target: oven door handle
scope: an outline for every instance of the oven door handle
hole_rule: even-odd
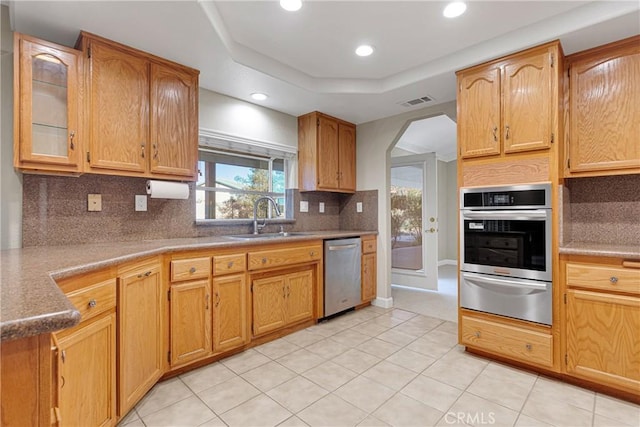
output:
[[[532,281],[517,279],[502,279],[471,273],[462,272],[462,276],[465,281],[469,282],[481,287],[494,290],[498,290],[506,288],[519,289],[528,289],[534,291],[547,291],[547,283],[543,282],[539,283]]]
[[[505,220],[546,220],[548,216],[548,210],[542,209],[535,210],[510,210],[482,211],[462,211],[463,220],[464,219],[494,220],[498,219]]]

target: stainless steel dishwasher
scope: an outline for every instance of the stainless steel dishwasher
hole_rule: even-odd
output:
[[[349,238],[345,239],[325,240],[324,245],[324,318],[359,305],[361,298],[361,238]]]

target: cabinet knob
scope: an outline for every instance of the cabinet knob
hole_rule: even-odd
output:
[[[526,350],[528,351],[532,351],[532,345],[528,343],[525,346]]]
[[[88,303],[88,307],[91,308],[92,308],[96,307],[97,303],[95,299],[91,299]]]
[[[189,270],[190,273],[192,274],[196,272],[196,268],[195,267],[191,267]]]
[[[480,338],[481,334],[480,331],[476,331],[475,334],[476,338]]]
[[[618,282],[618,278],[614,276],[610,277],[610,281],[613,285],[614,284]]]
[[[315,251],[310,251],[309,254],[311,257],[315,256]]]
[[[267,263],[267,258],[265,257],[263,258],[262,259],[262,263],[265,264]]]
[[[227,268],[230,269],[233,267],[234,262],[233,261],[230,261],[229,263],[228,261]]]

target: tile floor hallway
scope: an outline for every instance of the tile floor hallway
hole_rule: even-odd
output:
[[[526,426],[640,426],[640,407],[629,403],[467,354],[457,343],[455,323],[403,310],[369,307],[314,326],[156,385],[120,424],[128,427],[147,426],[434,426],[463,425]]]

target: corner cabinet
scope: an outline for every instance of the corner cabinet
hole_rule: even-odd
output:
[[[507,155],[513,153],[548,149],[558,136],[559,75],[562,69],[562,52],[559,42],[552,42],[514,55],[458,72],[458,102],[457,106],[459,157],[466,158]]]
[[[146,262],[137,263],[122,267],[119,271],[118,284],[118,325],[119,395],[118,416],[125,415],[163,375],[165,367],[164,362],[166,355],[164,348],[163,317],[166,295],[163,290],[160,260],[153,259]]]
[[[561,266],[566,287],[565,292],[565,346],[565,369],[567,374],[580,378],[593,381],[640,397],[640,305],[640,261],[628,261],[617,259],[587,258],[575,256],[563,259]]]
[[[81,94],[82,77],[82,52],[22,34],[14,32],[14,167],[25,171],[36,170],[41,171],[64,172],[75,174],[82,172],[81,154],[83,149]]]
[[[350,193],[354,193],[356,189],[356,129],[354,124],[317,112],[314,112],[298,117],[298,152],[299,187],[301,191],[324,191]]]
[[[198,133],[198,71],[151,55],[82,31],[78,44],[86,56],[85,62],[86,108],[88,115],[88,142],[86,146],[86,171],[96,173],[150,177],[179,180],[194,180],[196,176]]]
[[[567,60],[569,79],[569,136],[566,143],[565,177],[640,173],[640,77],[640,36],[635,36],[630,38],[568,56]]]

